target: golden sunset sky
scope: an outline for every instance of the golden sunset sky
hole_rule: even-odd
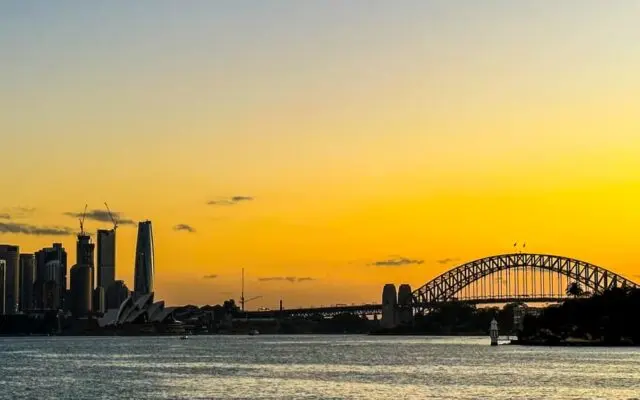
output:
[[[230,297],[239,298],[241,267],[247,269],[246,297],[264,296],[248,305],[275,307],[281,297],[286,307],[379,301],[383,283],[409,283],[415,288],[455,265],[481,257],[513,251],[513,243],[527,241],[527,251],[570,256],[640,279],[640,1],[429,1],[137,1],[88,2],[0,1],[0,140],[2,175],[0,198],[0,243],[18,244],[27,253],[61,240],[75,261],[75,237],[11,233],[17,226],[79,228],[77,220],[63,213],[104,208],[105,201],[124,219],[153,221],[156,247],[156,298],[171,304],[214,304]],[[122,224],[118,230],[117,277],[132,287],[136,226]],[[374,266],[376,261],[402,258],[424,262],[397,266]],[[253,197],[233,205],[207,204],[235,196]],[[110,228],[109,223],[87,220],[86,229]],[[177,224],[189,224],[196,232],[173,230]],[[295,276],[296,282],[267,279]]]

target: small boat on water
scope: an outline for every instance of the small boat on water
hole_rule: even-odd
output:
[[[184,335],[180,337],[180,340],[184,340],[188,339],[188,336],[186,335]]]
[[[258,330],[252,329],[254,330],[250,330],[248,334],[252,336],[257,335],[259,335],[260,334]]]

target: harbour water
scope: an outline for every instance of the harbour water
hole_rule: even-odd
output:
[[[177,337],[49,337],[0,338],[0,399],[341,399],[640,399],[640,348],[559,348],[508,346],[489,347],[489,338],[329,336],[195,336],[182,341]]]

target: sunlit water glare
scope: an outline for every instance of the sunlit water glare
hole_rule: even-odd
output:
[[[272,399],[281,398],[314,399],[640,399],[640,348],[555,348],[506,346],[490,347],[488,338],[328,336],[197,336],[183,341],[176,337],[56,337],[0,338],[0,399]]]

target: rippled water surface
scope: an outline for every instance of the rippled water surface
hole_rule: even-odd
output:
[[[0,399],[237,399],[244,398],[267,399],[283,398],[310,399],[573,399],[640,399],[640,349],[616,348],[555,348],[507,346],[489,347],[487,338],[452,338],[337,336],[199,336],[184,340],[174,337],[124,337],[92,338],[86,337],[0,338]]]

